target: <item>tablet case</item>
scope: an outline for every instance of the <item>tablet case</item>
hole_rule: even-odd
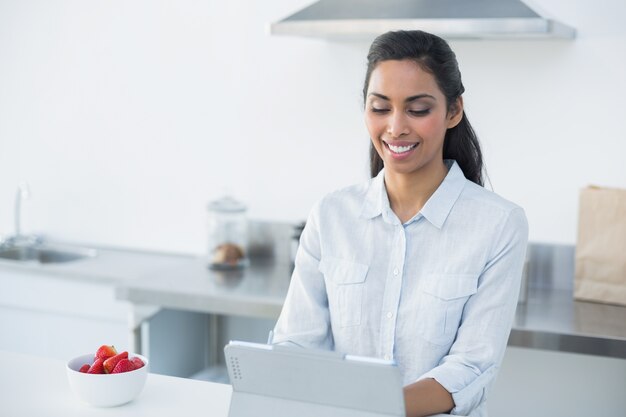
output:
[[[405,413],[401,376],[397,367],[392,362],[369,358],[339,354],[335,352],[233,341],[224,348],[228,371],[233,390],[229,413],[229,417],[383,417],[395,416],[404,417]]]

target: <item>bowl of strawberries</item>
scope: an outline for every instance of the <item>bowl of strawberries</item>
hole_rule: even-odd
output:
[[[138,354],[130,354],[126,351],[119,352],[113,345],[102,345],[93,353],[82,355],[72,359],[67,362],[66,370],[70,386],[77,396],[84,401],[94,406],[101,407],[114,407],[130,402],[140,394],[144,387],[148,374],[149,362],[147,358]]]

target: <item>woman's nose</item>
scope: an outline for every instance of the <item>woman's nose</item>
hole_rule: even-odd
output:
[[[409,133],[408,122],[407,124],[406,116],[401,112],[393,112],[390,116],[388,120],[387,133],[392,137],[397,138],[401,136],[405,135]]]

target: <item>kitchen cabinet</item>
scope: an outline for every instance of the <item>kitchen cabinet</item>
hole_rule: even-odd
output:
[[[120,346],[128,345],[127,317],[128,309],[127,303],[115,299],[113,286],[107,283],[65,279],[56,275],[10,269],[0,269],[0,349],[23,352],[63,359],[92,351],[98,346],[104,343]]]

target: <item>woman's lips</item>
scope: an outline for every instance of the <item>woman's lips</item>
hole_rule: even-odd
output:
[[[391,156],[395,159],[404,159],[408,157],[418,146],[420,142],[400,141],[387,142],[383,140],[382,141],[385,147],[388,151]]]

